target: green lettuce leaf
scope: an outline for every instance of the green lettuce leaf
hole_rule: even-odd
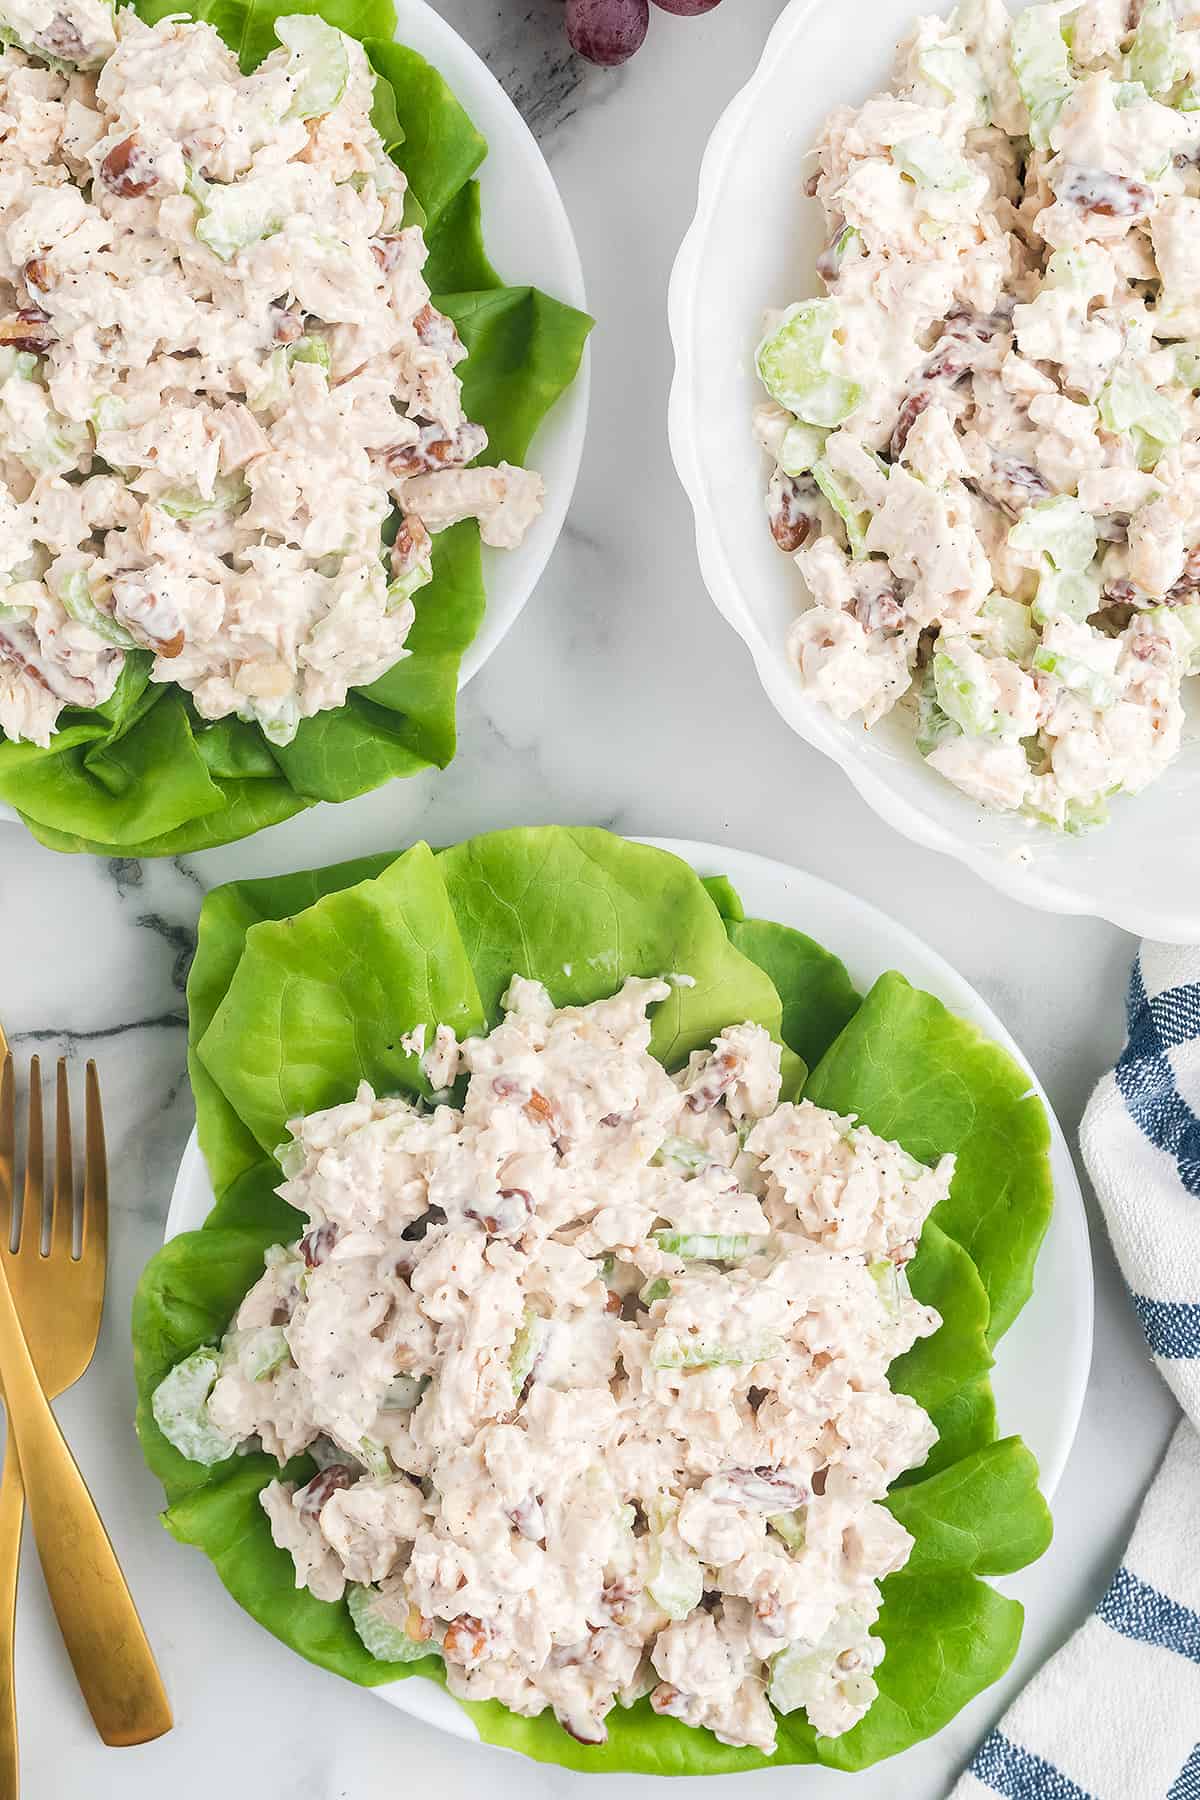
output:
[[[816,1064],[857,1010],[861,1000],[840,960],[804,934],[789,927],[757,919],[730,920],[728,928],[731,941],[772,978],[783,1003],[783,1039],[810,1067]]]
[[[900,974],[883,975],[810,1076],[806,1094],[816,1104],[856,1114],[870,1129],[901,1144],[923,1162],[953,1151],[959,1159],[950,1195],[934,1214],[938,1226],[962,1245],[977,1266],[990,1303],[989,1339],[994,1344],[1011,1325],[1031,1291],[1034,1263],[1051,1214],[1053,1191],[1048,1161],[1049,1129],[1046,1113],[1023,1070],[1002,1050],[932,997],[910,987]]]
[[[113,699],[91,712],[67,709],[49,748],[9,743],[0,733],[0,800],[15,808],[37,840],[58,851],[144,857],[186,854],[241,839],[323,800],[342,801],[397,778],[449,764],[456,750],[456,696],[461,658],[480,627],[486,601],[477,527],[469,520],[435,538],[433,581],[416,595],[410,654],[373,686],[352,693],[343,707],[304,722],[291,746],[270,748],[256,727],[231,721],[208,727],[176,687],[147,685],[150,658],[136,654]],[[438,72],[414,50],[393,41],[397,21],[391,0],[198,0],[192,15],[214,25],[248,71],[277,46],[273,22],[284,14],[315,13],[362,42],[379,76],[374,115],[392,157],[405,172],[431,251],[426,272],[436,304],[454,319],[471,355],[461,367],[469,412],[490,434],[482,462],[522,461],[545,414],[575,378],[592,320],[529,286],[506,287],[485,255],[475,174],[487,144]],[[169,0],[138,0],[135,10],[150,24],[179,10]]]
[[[252,925],[232,980],[198,1048],[199,1058],[261,1149],[269,1155],[285,1138],[288,1119],[333,1105],[352,1095],[359,1079],[383,1092],[430,1093],[416,1056],[405,1050],[400,1039],[419,1025],[449,1024],[463,1037],[486,1028],[481,1002],[437,861],[425,845],[417,845],[377,877],[327,897],[293,918]]]
[[[548,1716],[524,1720],[494,1703],[467,1707],[485,1740],[583,1771],[702,1774],[808,1761],[856,1770],[932,1734],[1009,1665],[1020,1637],[1021,1609],[980,1578],[1018,1568],[1044,1550],[1050,1527],[1031,1456],[1015,1438],[998,1443],[989,1381],[995,1294],[1014,1279],[980,1228],[997,1204],[1033,1249],[1018,1204],[1024,1194],[1037,1220],[1049,1191],[1045,1152],[1021,1105],[1026,1080],[1002,1053],[896,975],[877,983],[860,1007],[837,960],[801,934],[741,917],[741,902],[726,880],[701,881],[673,855],[589,829],[529,828],[491,834],[437,854],[425,846],[311,872],[226,885],[206,897],[189,988],[189,1039],[200,1136],[218,1199],[204,1227],[165,1245],[141,1277],[133,1315],[139,1430],[147,1460],[167,1488],[167,1528],[208,1555],[232,1596],[269,1630],[310,1660],[363,1685],[445,1671],[435,1658],[419,1665],[378,1663],[365,1654],[344,1603],[326,1604],[295,1588],[290,1558],[275,1547],[257,1493],[280,1472],[269,1457],[233,1457],[211,1469],[186,1462],[160,1435],[149,1408],[155,1386],[182,1356],[219,1339],[272,1243],[295,1236],[299,1220],[273,1191],[281,1175],[270,1154],[290,1114],[345,1098],[363,1077],[388,1090],[418,1091],[422,1077],[398,1041],[412,1025],[446,1019],[464,1031],[492,1024],[514,971],[544,980],[557,1004],[584,1003],[612,992],[627,975],[689,974],[655,1013],[653,1050],[671,1067],[725,1024],[750,1018],[810,1049],[830,1033],[837,1009],[849,1015],[814,1071],[808,1091],[886,1131],[885,1100],[903,1121],[910,1150],[924,1157],[955,1147],[969,1175],[925,1232],[908,1274],[916,1296],[942,1313],[943,1329],[892,1365],[893,1384],[929,1409],[942,1435],[926,1464],[894,1485],[886,1504],[916,1540],[908,1565],[883,1585],[881,1696],[861,1724],[838,1740],[817,1737],[801,1713],[782,1719],[775,1757],[728,1747],[641,1704],[611,1713],[606,1747],[581,1746]],[[1005,1157],[983,1157],[989,1133],[1008,1133]],[[948,1104],[945,1067],[958,1067],[964,1093]],[[985,1257],[978,1270],[968,1250],[974,1240]],[[1023,1184],[1009,1195],[1014,1160]]]

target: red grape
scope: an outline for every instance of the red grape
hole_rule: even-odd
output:
[[[648,0],[566,0],[566,30],[571,45],[581,55],[600,66],[614,66],[624,62],[639,49],[646,35],[649,15]]]
[[[719,4],[719,0],[654,0],[663,11],[680,16],[697,16],[707,12]]]

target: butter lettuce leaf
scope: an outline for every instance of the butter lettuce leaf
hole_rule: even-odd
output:
[[[958,1163],[950,1195],[934,1212],[935,1223],[964,1247],[979,1271],[990,1304],[989,1339],[994,1345],[1012,1323],[1031,1291],[1035,1259],[1049,1221],[1053,1201],[1047,1116],[1026,1072],[976,1028],[893,972],[880,977],[850,1022],[811,1073],[806,1094],[816,1104],[855,1114],[881,1136],[899,1141],[913,1156],[927,1163],[950,1151]]]

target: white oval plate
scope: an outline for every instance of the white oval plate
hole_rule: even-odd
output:
[[[1059,1482],[1077,1428],[1090,1366],[1093,1318],[1093,1276],[1084,1204],[1067,1142],[1036,1076],[1030,1071],[1030,1086],[1041,1096],[1050,1119],[1055,1208],[1038,1263],[1034,1294],[1000,1346],[993,1376],[1001,1433],[1020,1433],[1039,1461],[1043,1492],[1051,1498]],[[971,986],[935,952],[870,905],[809,874],[756,855],[689,841],[648,839],[685,860],[702,875],[727,874],[742,897],[747,913],[796,927],[832,949],[843,959],[855,984],[864,992],[881,973],[894,968],[977,1026],[1027,1068],[1026,1060],[1004,1026]],[[398,1708],[461,1738],[478,1741],[474,1724],[441,1687],[427,1678],[415,1676],[371,1691]],[[215,1199],[194,1131],[181,1161],[166,1223],[165,1239],[201,1225]]]
[[[587,310],[582,267],[573,231],[555,181],[529,128],[490,70],[458,33],[424,0],[396,0],[397,40],[420,52],[442,74],[487,141],[489,151],[479,174],[487,251],[503,279],[537,286],[580,310]],[[511,628],[535,588],[557,542],[574,491],[585,440],[590,390],[590,351],[586,346],[577,378],[543,421],[528,451],[527,464],[542,473],[546,486],[545,508],[517,550],[482,549],[488,604],[479,632],[464,654],[459,673],[459,691],[477,674]],[[18,820],[15,813],[0,803],[0,823]]]
[[[764,309],[819,291],[814,262],[821,247],[821,209],[802,195],[807,153],[831,107],[840,102],[858,103],[887,84],[895,46],[921,10],[915,0],[860,0],[850,7],[791,0],[774,27],[756,71],[717,123],[702,162],[696,214],[678,254],[670,284],[668,313],[677,362],[670,403],[670,441],[677,470],[693,506],[701,573],[715,603],[749,648],[768,699],[797,733],[840,767],[880,817],[916,842],[956,857],[1005,893],[1046,910],[1097,915],[1140,934],[1181,942],[1200,939],[1200,834],[1194,827],[1200,793],[1200,742],[1193,738],[1169,771],[1143,795],[1117,803],[1109,827],[1084,838],[1067,838],[979,808],[925,765],[901,719],[886,719],[868,733],[860,724],[839,722],[804,692],[786,653],[785,635],[805,593],[798,572],[771,540],[763,515],[767,468],[749,430],[752,406],[761,393],[752,362]]]

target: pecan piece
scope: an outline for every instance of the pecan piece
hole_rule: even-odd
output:
[[[707,1111],[722,1098],[735,1083],[740,1067],[738,1059],[725,1053],[711,1058],[686,1098],[687,1109],[694,1113]]]
[[[149,192],[154,185],[157,177],[155,164],[138,140],[136,134],[132,134],[112,148],[102,161],[99,173],[104,184],[115,196],[123,198],[138,198]]]
[[[429,533],[421,520],[414,515],[403,515],[390,551],[390,564],[393,580],[400,580],[419,563],[428,559],[431,553],[431,542]]]
[[[802,547],[814,530],[819,516],[817,510],[820,494],[815,482],[808,477],[793,478],[777,467],[768,485],[767,510],[771,533],[779,547],[786,552],[793,553]]]
[[[298,1247],[302,1258],[308,1268],[315,1268],[327,1259],[338,1237],[338,1226],[335,1222],[327,1221],[318,1226],[314,1226],[301,1237]]]
[[[1084,215],[1131,219],[1148,217],[1154,202],[1153,189],[1144,183],[1101,169],[1090,169],[1067,163],[1060,171],[1055,189],[1056,198],[1060,204],[1074,206]]]
[[[489,1628],[476,1616],[462,1613],[447,1628],[443,1642],[443,1650],[447,1659],[468,1667],[478,1664],[486,1654],[491,1635]]]
[[[15,315],[0,321],[0,344],[11,346],[19,350],[39,354],[46,354],[58,339],[48,316],[40,307],[30,306],[19,309]]]
[[[552,1123],[554,1119],[554,1108],[552,1102],[536,1088],[525,1105],[524,1110],[531,1123]]]
[[[303,319],[299,309],[295,307],[288,308],[276,301],[267,309],[272,326],[272,334],[275,343],[287,345],[295,342],[303,335],[304,329]]]
[[[443,469],[464,466],[487,447],[487,432],[480,426],[468,421],[450,432],[436,422],[420,426],[418,439],[414,442],[399,444],[384,452],[384,459],[389,472],[396,477],[408,477]]]
[[[457,361],[465,350],[453,321],[428,303],[413,317],[413,325],[421,344],[438,352],[453,361]]]
[[[345,1464],[331,1464],[319,1472],[293,1496],[293,1503],[303,1518],[316,1518],[325,1504],[334,1492],[349,1488],[357,1478],[355,1471]]]

